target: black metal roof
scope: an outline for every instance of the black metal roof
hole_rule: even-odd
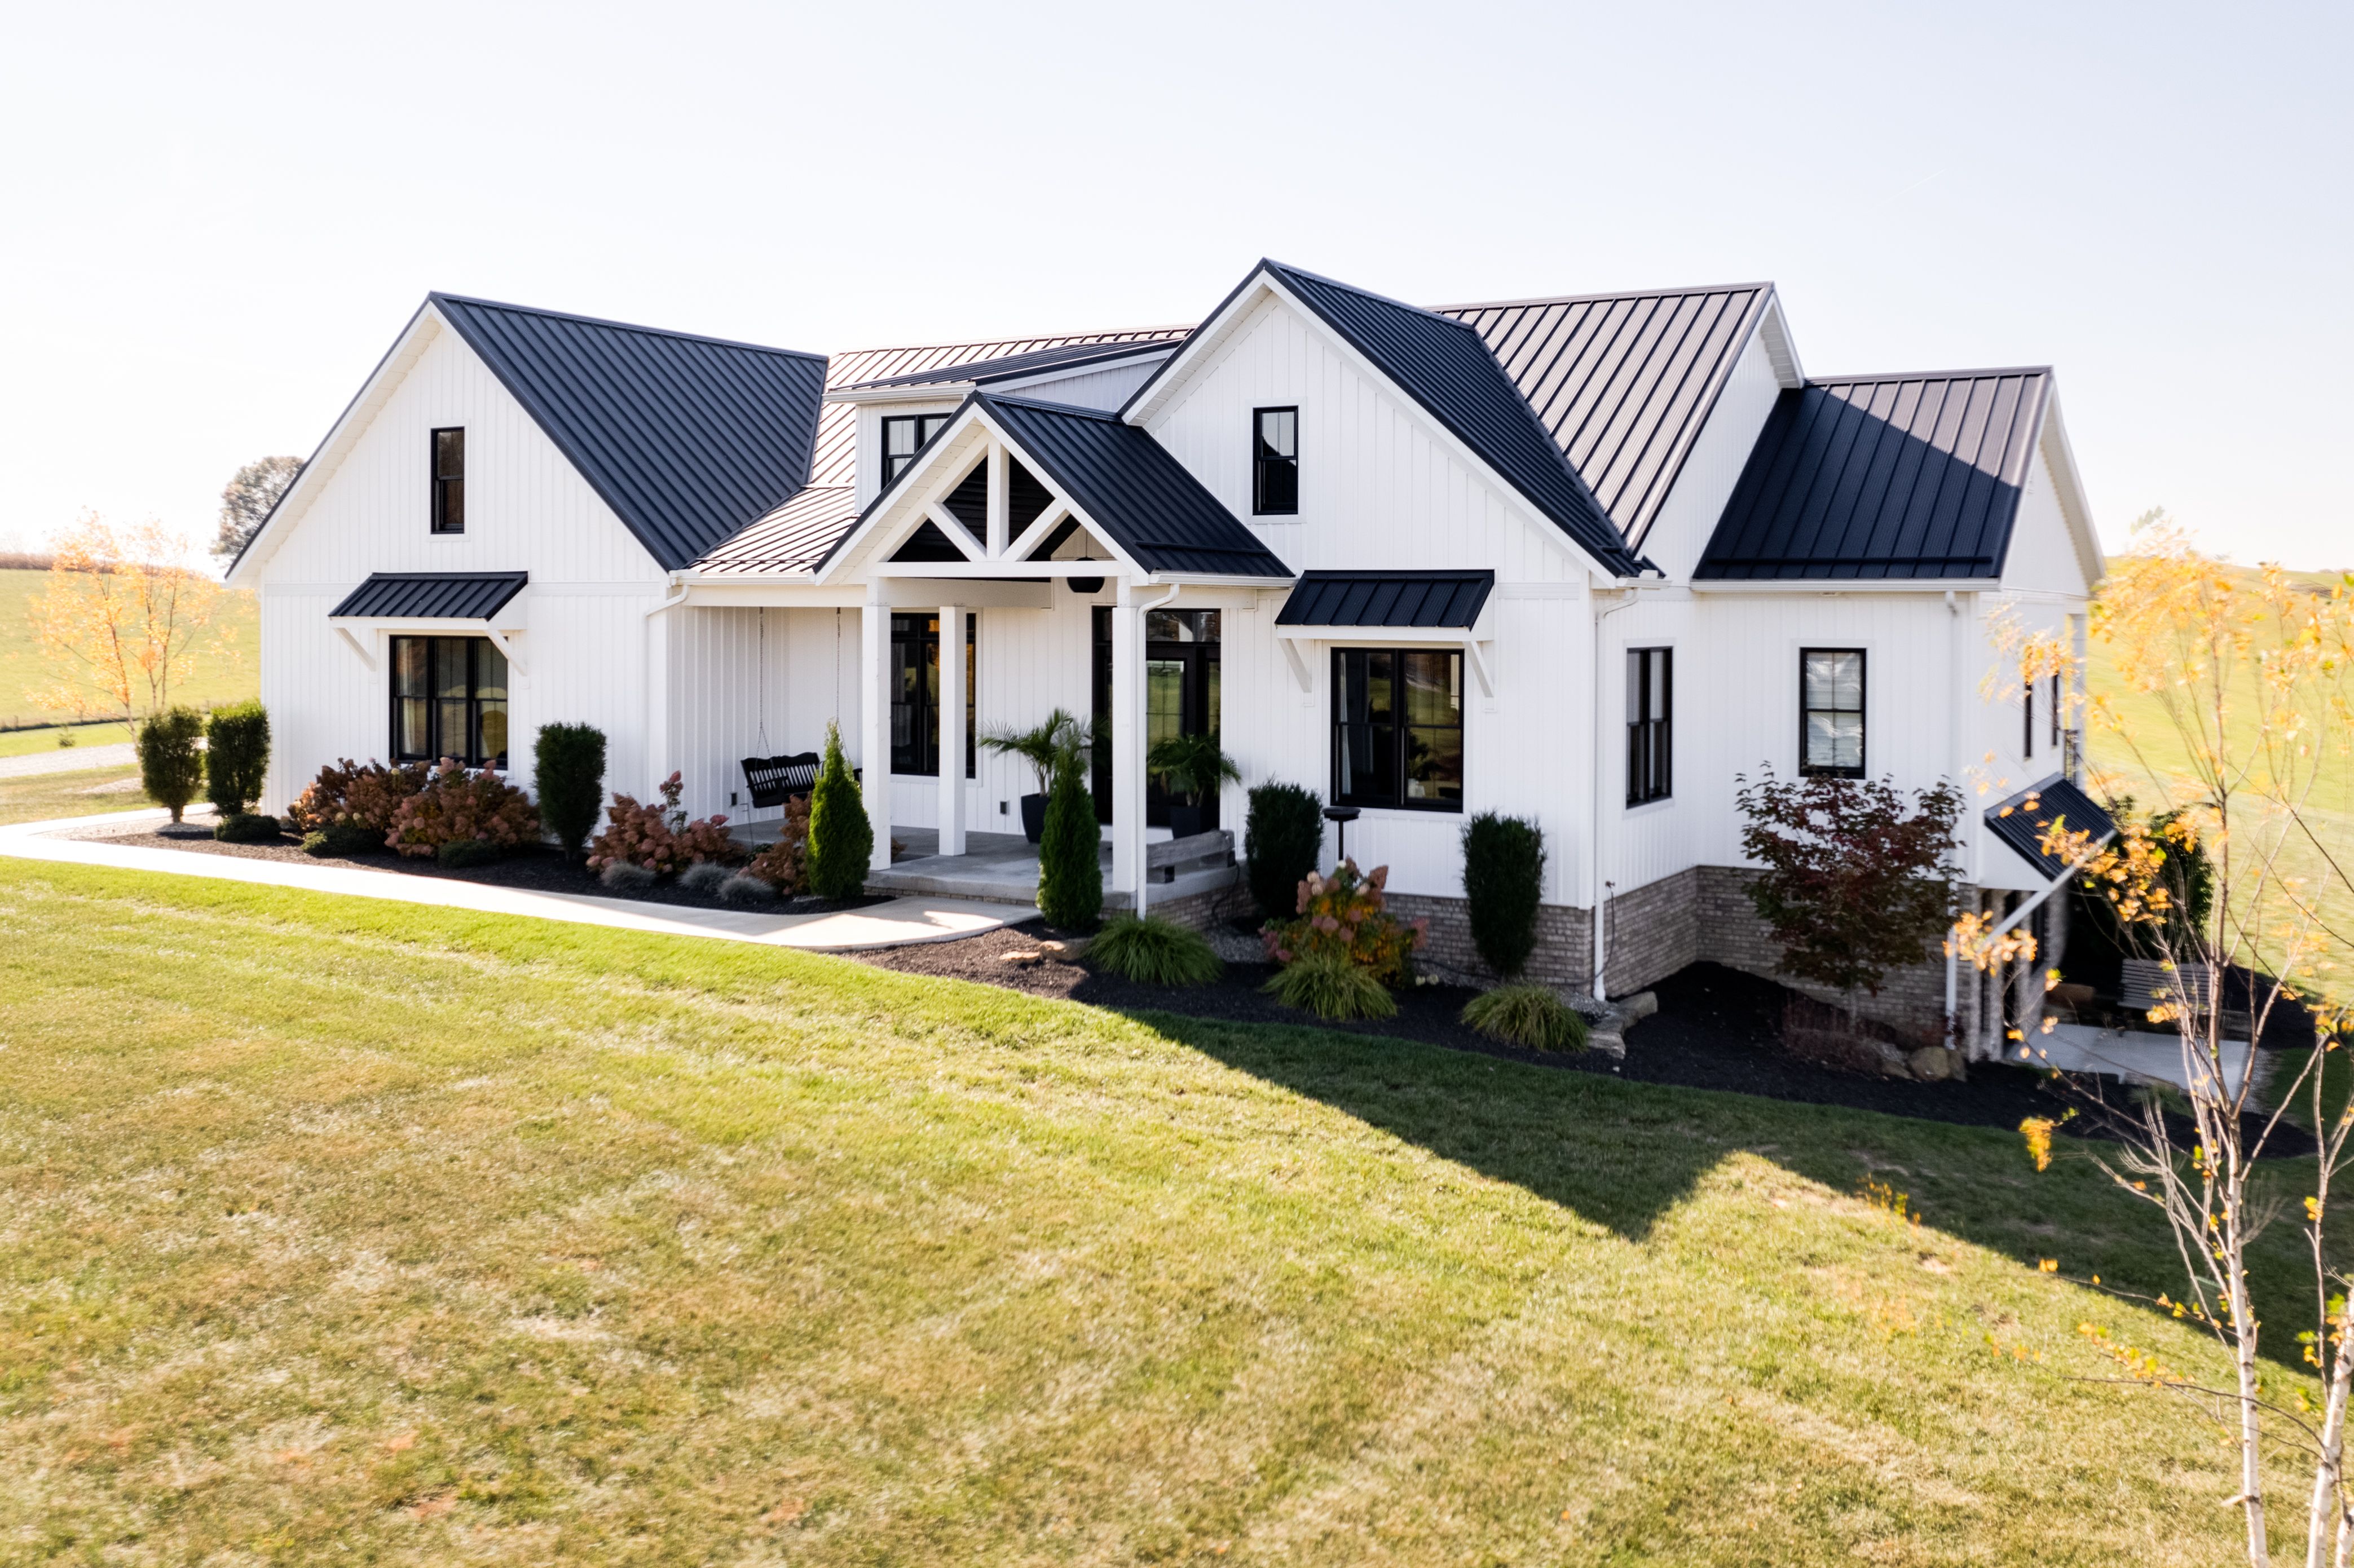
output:
[[[970,397],[980,404],[1035,468],[1147,571],[1289,579],[1294,574],[1169,452],[1141,429],[1125,424],[1115,413],[975,391]]]
[[[487,620],[506,605],[528,582],[527,572],[517,571],[493,573],[374,573],[328,612],[331,617],[361,617],[420,619]]]
[[[1999,577],[2050,396],[2052,378],[2048,366],[1817,380],[1778,397],[1694,576],[1718,580],[1988,578]]]
[[[435,292],[429,302],[490,367],[663,567],[675,571],[774,510],[809,482],[826,367],[824,357]]]
[[[849,384],[836,390],[860,390],[930,386],[983,385],[1055,369],[1076,368],[1100,362],[1114,362],[1144,355],[1172,353],[1177,344],[1165,339],[1117,343],[1087,342],[1065,344],[984,360],[938,366],[898,376]]]
[[[2045,852],[2041,842],[2057,820],[2064,832],[2091,832],[2096,844],[2115,833],[2116,824],[2105,810],[2062,775],[2055,775],[1986,810],[1983,818],[1993,834],[2052,879],[2068,871],[2070,863]]]
[[[1302,574],[1276,620],[1278,625],[1371,627],[1469,628],[1474,624],[1494,585],[1492,569],[1430,571],[1310,571]]]
[[[1276,278],[1521,493],[1608,569],[1627,577],[1641,570],[1620,532],[1472,325],[1274,261],[1263,260],[1259,268]]]

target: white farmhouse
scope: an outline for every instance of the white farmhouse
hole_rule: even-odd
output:
[[[279,738],[268,803],[280,807],[335,758],[459,758],[528,774],[531,737],[545,722],[589,721],[610,737],[610,788],[643,796],[675,768],[692,810],[761,823],[745,760],[813,750],[838,720],[877,821],[877,884],[979,887],[1017,854],[1026,766],[974,746],[977,729],[1033,725],[1057,705],[1093,719],[1110,903],[1204,918],[1232,874],[1161,865],[1173,810],[1143,767],[1154,736],[1215,730],[1246,778],[1182,828],[1240,828],[1247,784],[1287,779],[1351,808],[1350,855],[1391,867],[1394,903],[1430,917],[1439,956],[1469,968],[1458,837],[1467,814],[1491,809],[1535,819],[1549,850],[1541,977],[1620,995],[1703,957],[1767,969],[1775,956],[1744,895],[1736,778],[1769,767],[2077,797],[2062,693],[1985,693],[1998,616],[2079,638],[2101,558],[2048,367],[1809,377],[1770,284],[1417,308],[1269,260],[1257,265],[1199,325],[816,356],[439,294],[429,297],[230,573],[262,601],[263,691]],[[2060,874],[1999,809],[1970,819],[1960,857],[1971,900],[2015,909]],[[1995,1042],[2004,1012],[1987,988],[1929,964],[1897,988],[1892,1006],[1954,1010],[1967,1038]],[[928,854],[891,865],[891,838]]]

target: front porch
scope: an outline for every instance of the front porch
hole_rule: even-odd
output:
[[[1038,849],[1019,834],[967,831],[963,853],[939,853],[938,831],[928,827],[896,826],[890,835],[897,848],[891,864],[870,871],[866,885],[874,891],[1028,905],[1035,901],[1040,865]],[[1219,852],[1164,868],[1152,865],[1146,885],[1146,908],[1229,888],[1237,883],[1240,871]],[[1107,841],[1099,849],[1107,912],[1134,908],[1134,894],[1113,885],[1112,844]]]

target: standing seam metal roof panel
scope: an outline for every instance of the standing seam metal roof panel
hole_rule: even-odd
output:
[[[2042,842],[2056,821],[2062,832],[2090,832],[2097,845],[2116,832],[2116,824],[2109,812],[2062,775],[2055,774],[2038,784],[1985,810],[1982,819],[1990,832],[2051,879],[2068,872],[2070,863],[2045,851]]]
[[[679,570],[790,499],[810,478],[826,372],[821,356],[438,293],[429,296],[442,316],[487,365],[662,566]]]
[[[528,583],[525,571],[497,573],[376,573],[370,576],[328,612],[330,618],[371,618],[486,620],[510,602]]]
[[[1303,573],[1277,617],[1278,625],[1469,629],[1475,623],[1494,585],[1492,569],[1443,571],[1310,571]]]

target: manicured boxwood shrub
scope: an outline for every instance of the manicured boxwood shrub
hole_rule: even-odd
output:
[[[172,821],[180,822],[186,808],[204,784],[205,756],[196,744],[204,730],[204,716],[192,707],[175,706],[147,717],[138,727],[135,743],[143,790],[152,800],[169,809]]]
[[[213,710],[207,723],[207,795],[223,818],[237,817],[260,800],[265,784],[270,755],[270,727],[265,709],[259,701],[249,701]]]
[[[541,821],[556,836],[567,858],[578,857],[596,826],[603,795],[607,745],[603,731],[585,724],[557,724],[541,726],[535,744],[535,782]]]
[[[874,847],[874,830],[842,747],[837,725],[829,723],[823,758],[812,794],[804,876],[808,891],[821,898],[838,901],[854,897],[863,890]],[[879,792],[887,797],[887,758],[875,758]]]
[[[215,827],[213,836],[218,842],[244,843],[275,842],[281,835],[281,824],[273,815],[240,813],[220,817]]]
[[[1317,868],[1324,832],[1320,801],[1313,792],[1295,784],[1268,782],[1249,790],[1244,844],[1248,888],[1263,914],[1270,919],[1286,919],[1299,914],[1299,885]]]
[[[1509,978],[1521,973],[1534,948],[1545,854],[1542,831],[1531,821],[1490,811],[1473,816],[1463,828],[1464,880],[1471,937],[1481,958],[1497,975]]]
[[[301,846],[305,853],[314,856],[345,858],[379,852],[386,848],[383,832],[358,823],[337,821],[304,833]]]
[[[1087,948],[1088,962],[1139,982],[1169,986],[1205,985],[1218,979],[1224,966],[1200,932],[1159,916],[1125,915],[1111,920]]]
[[[1038,906],[1049,926],[1077,933],[1092,930],[1100,919],[1103,892],[1099,859],[1101,838],[1091,795],[1083,781],[1085,752],[1068,746],[1057,756],[1051,784],[1040,848]]]
[[[456,839],[440,845],[434,854],[439,864],[448,869],[466,869],[489,863],[500,858],[504,853],[501,846],[482,838]]]

